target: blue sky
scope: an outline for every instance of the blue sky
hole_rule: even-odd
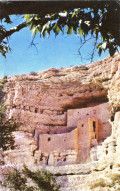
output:
[[[80,38],[76,35],[75,35],[59,34],[55,39],[55,36],[52,32],[49,38],[46,37],[45,39],[41,38],[39,34],[36,36],[35,41],[37,47],[37,51],[34,46],[30,46],[30,44],[32,40],[32,33],[28,30],[30,29],[26,28],[20,31],[13,34],[9,40],[9,44],[12,50],[12,52],[8,53],[6,59],[0,55],[0,78],[4,77],[5,75],[10,76],[19,74],[23,74],[32,72],[36,72],[51,68],[69,67],[70,66],[87,64],[90,63],[90,59],[89,61],[84,59],[81,63],[81,58],[78,54],[78,50],[80,46]],[[93,41],[89,41],[81,50],[82,56],[86,58],[87,58],[90,53],[91,53],[93,46]],[[22,22],[22,18],[19,16],[12,16],[13,24],[6,26],[7,28],[8,29]],[[106,51],[104,55],[103,53],[100,58],[97,54],[95,54],[93,62],[94,61],[100,60],[109,55]]]

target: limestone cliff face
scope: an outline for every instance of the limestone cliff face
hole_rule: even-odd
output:
[[[16,120],[19,124],[18,131],[14,133],[17,146],[17,151],[6,152],[4,157],[6,164],[17,163],[21,164],[26,163],[33,165],[37,164],[38,165],[47,160],[48,164],[54,165],[53,157],[59,158],[68,159],[74,163],[76,159],[76,151],[71,151],[59,153],[53,153],[48,156],[48,153],[41,153],[39,149],[38,151],[40,135],[45,133],[49,141],[56,133],[60,137],[64,133],[68,133],[72,134],[74,130],[73,126],[69,125],[68,120],[69,116],[68,115],[70,109],[84,109],[89,107],[88,112],[93,107],[98,109],[97,117],[99,118],[99,112],[101,116],[101,131],[99,134],[105,138],[100,140],[99,145],[92,148],[90,152],[91,157],[91,161],[98,160],[94,165],[94,161],[88,169],[89,164],[85,166],[71,167],[67,170],[60,168],[56,170],[54,166],[54,174],[62,173],[62,177],[58,177],[59,182],[65,183],[63,190],[73,190],[75,186],[69,179],[69,174],[73,172],[73,168],[80,168],[80,172],[74,170],[74,173],[82,174],[86,174],[85,178],[78,175],[74,176],[74,183],[81,179],[82,186],[78,185],[75,190],[84,190],[85,185],[83,185],[82,181],[88,182],[90,172],[95,180],[97,172],[92,172],[92,169],[100,170],[106,168],[106,165],[113,164],[120,165],[118,158],[120,155],[120,92],[120,54],[117,54],[112,57],[108,57],[103,60],[84,66],[78,66],[60,69],[55,69],[53,68],[42,72],[10,77],[4,87],[4,92],[5,94],[4,99],[7,105],[7,118]],[[103,136],[104,134],[102,131],[110,127],[111,123],[112,128],[112,132],[107,130],[106,136]],[[110,123],[106,121],[107,117],[111,119]],[[108,114],[108,103],[104,103],[108,101],[110,105]],[[71,121],[74,122],[75,115],[73,115]],[[93,111],[92,118],[96,116]],[[103,111],[107,108],[107,114]],[[101,167],[100,167],[102,163],[106,163]],[[101,111],[105,114],[101,115]],[[75,145],[77,142],[75,139]],[[109,137],[105,140],[108,135]],[[71,185],[69,189],[69,185]]]
[[[112,78],[114,78],[118,68],[120,56],[117,53],[113,58],[109,57],[101,61],[85,66],[79,66],[62,69],[50,69],[46,71],[38,73],[31,74],[18,76],[14,76],[9,78],[5,88],[6,94],[6,103],[8,107],[8,111],[7,113],[9,118],[14,118],[19,121],[20,125],[20,130],[28,131],[29,132],[33,132],[36,127],[44,129],[42,125],[49,126],[51,131],[57,131],[59,126],[66,126],[66,113],[67,109],[72,108],[81,108],[107,101],[107,92],[110,86]],[[118,77],[120,75],[117,73]],[[116,93],[118,97],[120,96]],[[110,93],[113,94],[113,92]]]

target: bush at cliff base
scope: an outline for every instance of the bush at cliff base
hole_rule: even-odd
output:
[[[50,172],[46,170],[42,170],[32,171],[26,166],[24,164],[24,167],[22,171],[15,169],[13,171],[9,171],[5,177],[5,179],[3,185],[5,187],[11,189],[9,190],[20,191],[59,191],[60,187],[61,186],[57,184],[56,181],[55,177]]]

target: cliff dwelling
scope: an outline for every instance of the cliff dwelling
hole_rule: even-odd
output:
[[[102,143],[107,137],[111,135],[111,126],[108,120],[110,119],[110,108],[109,104],[106,100],[105,91],[103,94],[100,89],[100,95],[98,94],[100,96],[99,101],[96,102],[96,99],[91,101],[88,95],[88,101],[84,100],[84,105],[82,99],[77,99],[79,102],[79,104],[72,98],[65,95],[62,99],[59,92],[57,95],[56,88],[50,89],[46,88],[40,89],[39,82],[30,81],[30,83],[26,82],[21,82],[21,84],[16,85],[16,90],[14,97],[12,90],[7,98],[8,104],[10,101],[10,105],[8,105],[8,117],[9,119],[13,118],[20,122],[19,130],[27,132],[32,133],[33,137],[37,144],[37,148],[35,152],[35,160],[37,164],[56,165],[60,165],[81,163],[85,163],[90,160],[90,154],[91,148],[96,147]],[[95,90],[95,94],[96,96],[96,88]],[[54,95],[56,94],[56,98]],[[66,106],[69,105],[69,107]]]
[[[41,158],[41,162],[45,163],[45,159],[47,160],[46,164],[51,165],[49,164],[55,165],[60,164],[60,165],[72,163],[84,163],[90,159],[90,148],[95,147],[103,142],[111,133],[111,128],[110,124],[108,120],[110,116],[110,109],[108,103],[103,103],[95,106],[91,107],[76,109],[69,109],[66,114],[67,116],[67,124],[66,129],[69,129],[69,131],[64,133],[58,134],[60,133],[54,134],[39,134],[39,150],[43,153],[43,157]],[[48,157],[44,157],[49,153]]]
[[[97,161],[99,158],[99,149],[103,143],[111,134],[112,128],[109,122],[111,109],[107,97],[107,89],[109,86],[109,73],[111,69],[113,75],[116,68],[110,69],[112,64],[111,58],[108,57],[107,60],[100,61],[97,63],[92,63],[82,70],[80,66],[61,69],[50,69],[46,71],[40,72],[35,75],[28,74],[19,76],[10,77],[5,87],[6,97],[5,97],[7,108],[7,119],[14,119],[20,123],[16,135],[18,138],[16,141],[20,148],[26,143],[29,148],[29,157],[22,157],[20,159],[23,163],[28,162],[28,158],[38,165],[56,165],[56,166],[68,164],[75,164],[86,163],[92,159],[91,155],[92,151],[98,152],[96,157],[92,157]],[[31,145],[19,138],[20,132],[23,137],[25,136],[25,140],[27,139],[25,135],[27,133],[28,139],[34,142],[33,150]],[[103,81],[101,85],[93,80],[93,75],[96,80],[100,79]],[[20,154],[26,155],[26,150],[24,154],[21,148]],[[12,158],[12,162],[16,160],[16,158]],[[116,63],[118,63],[117,56],[116,57]],[[100,72],[104,70],[104,74]],[[21,145],[18,143],[21,142]]]
[[[6,164],[1,166],[2,178],[3,176],[3,166],[6,175],[6,167],[8,169],[17,164],[20,168],[25,164],[31,168],[31,169],[42,168],[49,170],[51,169],[62,185],[65,185],[67,190],[69,185],[73,185],[69,188],[74,191],[75,185],[82,184],[83,189],[87,191],[86,185],[94,181],[94,178],[101,181],[104,172],[105,182],[106,180],[106,172],[119,173],[120,161],[120,137],[120,83],[120,54],[112,58],[110,57],[101,61],[88,65],[86,69],[82,70],[80,66],[61,69],[51,69],[46,71],[40,72],[35,75],[27,74],[18,76],[8,77],[8,81],[4,87],[4,97],[7,108],[6,115],[7,119],[12,119],[18,122],[18,128],[13,134],[15,138],[15,149],[6,151],[2,155]],[[83,190],[80,188],[76,187],[77,190]],[[117,110],[115,110],[117,104]]]

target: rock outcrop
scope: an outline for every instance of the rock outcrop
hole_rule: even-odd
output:
[[[18,127],[17,132],[14,132],[16,144],[17,146],[15,151],[11,151],[5,152],[5,163],[8,165],[16,162],[16,164],[27,163],[38,167],[40,164],[49,165],[58,165],[55,167],[48,167],[54,174],[58,176],[58,181],[63,183],[64,190],[84,190],[84,187],[90,190],[90,184],[89,177],[92,176],[95,180],[98,173],[97,180],[101,177],[100,173],[96,171],[103,171],[104,178],[109,169],[105,171],[109,165],[112,170],[120,165],[118,157],[120,156],[120,137],[119,139],[120,131],[120,54],[118,53],[112,57],[108,57],[103,60],[84,66],[80,66],[58,69],[53,68],[46,71],[18,76],[9,77],[7,82],[4,86],[4,94],[5,92],[4,100],[7,106],[7,111],[6,116],[8,119],[12,119],[18,122]],[[70,140],[74,142],[73,136],[72,135],[78,126],[75,120],[80,120],[86,119],[86,115],[99,121],[99,125],[98,138],[95,136],[92,142],[93,146],[92,147],[88,144],[89,159],[84,162],[89,162],[84,168],[82,163],[80,167],[76,165],[76,170],[72,171],[73,165],[62,167],[56,167],[59,165],[63,165],[63,160],[67,165],[67,159],[72,164],[76,163],[77,158],[76,151],[76,145],[75,149],[71,147],[67,150],[48,152],[46,145],[41,146],[40,142],[45,136],[49,142],[53,136],[57,137],[57,136]],[[77,110],[83,115],[82,119],[76,113]],[[78,144],[75,137],[75,144]],[[88,182],[88,187],[84,186]],[[84,114],[88,109],[88,113]],[[71,116],[71,111],[74,111]],[[69,139],[68,134],[70,135],[70,139]],[[83,170],[77,170],[80,168]],[[62,143],[64,148],[64,143]]]

